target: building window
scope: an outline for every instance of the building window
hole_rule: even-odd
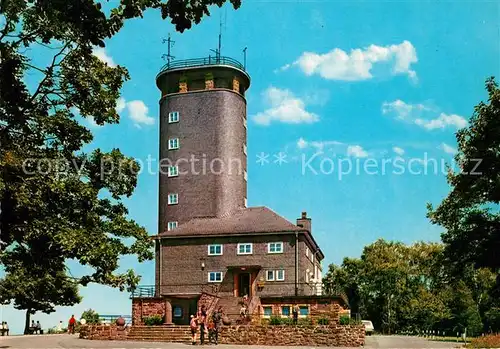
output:
[[[218,244],[214,245],[209,245],[208,248],[208,255],[222,255],[223,253],[223,249],[222,245]]]
[[[168,223],[167,230],[170,231],[176,228],[177,228],[178,224],[178,222],[176,221],[171,221],[169,222]]]
[[[168,169],[168,177],[173,177],[178,176],[178,166],[176,165],[174,166],[169,166]]]
[[[168,123],[175,123],[179,121],[179,112],[175,111],[173,112],[169,112],[168,117]]]
[[[179,149],[179,138],[170,138],[168,141],[168,149],[171,150],[175,149]]]
[[[283,242],[276,242],[272,243],[269,243],[268,246],[268,253],[283,253]]]
[[[289,317],[291,312],[290,313],[290,308],[292,307],[288,306],[282,306],[281,309],[281,313],[283,317]]]
[[[311,262],[314,263],[314,255],[315,254],[311,253]]]
[[[244,206],[245,208],[248,207],[247,202],[247,198],[244,198]]]
[[[247,146],[245,145],[243,145],[243,151],[246,156],[247,154]]]
[[[168,194],[168,205],[171,205],[178,204],[178,194],[176,193],[170,193],[172,194]]]
[[[244,180],[247,181],[247,173],[248,172],[244,171]]]
[[[239,255],[245,255],[252,254],[253,247],[252,243],[241,243],[237,245],[237,250]]]
[[[276,280],[279,281],[284,281],[285,279],[285,271],[283,270],[277,270],[276,273]]]
[[[309,249],[306,245],[306,257],[309,257]]]
[[[274,270],[269,270],[267,271],[266,272],[266,281],[274,281],[275,279],[275,274]]]
[[[247,120],[244,116],[243,121],[244,127],[247,128]]]
[[[208,281],[213,283],[222,282],[223,277],[223,273],[221,272],[209,272],[208,275]]]
[[[309,269],[307,269],[305,275],[305,282],[308,283],[309,283]]]
[[[309,307],[307,306],[300,306],[299,309],[299,315],[302,316],[308,316],[309,314]]]
[[[173,311],[173,317],[176,318],[182,318],[183,316],[183,311],[182,307],[178,306],[174,306]]]
[[[263,314],[265,318],[268,318],[272,316],[272,306],[263,306]]]

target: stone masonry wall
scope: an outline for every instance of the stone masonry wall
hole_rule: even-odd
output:
[[[287,346],[326,346],[359,347],[365,344],[365,329],[363,325],[343,326],[339,325],[327,326],[262,326],[248,325],[246,326],[223,326],[219,337],[221,344],[246,345]],[[80,338],[94,340],[145,340],[136,334],[129,338],[129,334],[136,326],[130,328],[126,327],[95,325],[82,326],[80,333]],[[189,326],[138,326],[139,331],[151,341],[174,342],[179,340],[178,334],[185,329],[184,334],[189,332]],[[186,335],[188,340],[190,336]]]
[[[249,326],[239,326],[223,327],[220,336],[220,343],[227,344],[255,345],[278,346],[330,346],[353,347],[363,346],[365,341],[365,329],[363,325],[342,326],[256,326],[253,325]]]
[[[127,339],[130,327],[126,326],[106,325],[83,325],[80,329],[79,336],[81,339],[104,340],[125,340]]]
[[[162,298],[136,298],[132,300],[132,325],[143,325],[143,319],[150,316],[157,315],[161,316],[163,318],[165,314],[165,300]]]

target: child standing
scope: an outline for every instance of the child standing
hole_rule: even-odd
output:
[[[190,325],[192,337],[192,345],[195,345],[196,343],[196,336],[198,325],[197,320],[199,319],[193,315],[191,315]]]

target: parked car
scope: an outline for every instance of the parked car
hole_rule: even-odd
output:
[[[374,327],[371,321],[369,320],[362,320],[363,325],[365,326],[366,332],[367,335],[371,335],[374,331]]]

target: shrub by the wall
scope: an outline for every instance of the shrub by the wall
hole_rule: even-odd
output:
[[[144,324],[148,326],[162,325],[163,323],[163,319],[161,316],[157,315],[152,315],[154,316],[145,317],[143,320]]]
[[[321,318],[317,320],[317,324],[320,325],[328,325],[330,321],[328,318]]]

